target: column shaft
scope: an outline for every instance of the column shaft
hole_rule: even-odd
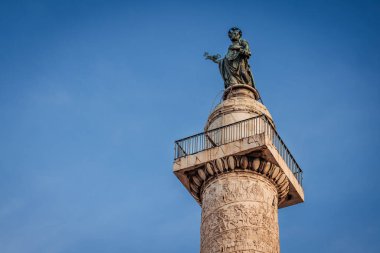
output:
[[[278,195],[276,187],[265,176],[255,173],[239,171],[223,174],[213,179],[205,185],[202,194],[201,252],[202,253],[215,253],[219,252],[228,253],[279,253],[278,202]]]

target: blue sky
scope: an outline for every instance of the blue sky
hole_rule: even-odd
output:
[[[199,252],[200,209],[172,173],[173,141],[201,131],[209,113],[219,100],[223,85],[216,66],[202,57],[204,51],[225,54],[229,42],[226,33],[231,26],[240,26],[254,53],[250,61],[258,88],[277,125],[278,130],[304,171],[305,204],[279,210],[281,247],[282,252],[380,252],[380,230],[378,182],[380,174],[377,158],[379,154],[380,92],[380,4],[376,1],[163,1],[0,1],[0,253],[165,252]]]

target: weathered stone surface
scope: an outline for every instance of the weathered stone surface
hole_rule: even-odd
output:
[[[261,175],[241,171],[225,174],[207,183],[202,193],[202,213],[201,236],[201,253],[214,253],[221,252],[225,253],[252,252],[275,253],[279,252],[279,238],[277,197],[277,189],[273,183]]]
[[[231,89],[226,90],[224,95],[226,99],[216,106],[209,116],[204,130],[209,130],[213,129],[233,123],[250,118],[255,116],[264,115],[274,124],[271,116],[267,108],[263,104],[258,101],[254,100],[254,90],[248,86],[244,85],[237,85],[229,87]]]

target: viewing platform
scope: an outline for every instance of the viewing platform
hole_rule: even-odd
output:
[[[197,182],[192,183],[191,176],[186,172],[195,171],[199,168],[206,167],[201,173],[201,179],[207,180],[207,174],[211,175],[233,171],[236,167],[243,168],[258,173],[269,175],[278,182],[282,171],[285,176],[289,181],[287,194],[279,204],[280,208],[300,203],[304,201],[304,195],[302,187],[302,170],[275,129],[272,122],[264,115],[260,115],[207,131],[175,141],[174,172],[176,175],[199,203],[199,199],[201,187],[197,187]],[[264,163],[258,164],[258,159],[264,159],[269,162],[280,168],[280,172],[275,171]]]

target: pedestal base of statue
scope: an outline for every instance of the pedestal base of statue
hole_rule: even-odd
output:
[[[253,99],[257,100],[261,97],[260,96],[257,90],[251,86],[250,85],[242,84],[234,84],[236,85],[232,85],[225,89],[224,93],[223,94],[223,100],[225,100],[231,97],[249,97]]]

